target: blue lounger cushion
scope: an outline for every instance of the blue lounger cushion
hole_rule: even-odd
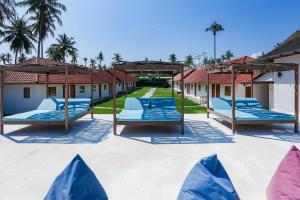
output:
[[[64,105],[64,99],[48,98],[50,99],[44,99],[38,107],[37,110],[34,110],[27,112],[17,114],[4,117],[2,121],[48,121],[63,122],[65,118]],[[69,99],[69,104],[68,119],[70,120],[74,119],[79,116],[80,116],[88,111],[91,102],[89,98],[80,98],[78,99]]]
[[[65,114],[64,110],[59,110],[55,111],[49,110],[35,110],[27,112],[8,116],[7,116],[3,118],[3,121],[48,121],[63,122],[65,118]],[[68,113],[68,119],[71,120],[77,117],[77,116],[81,116],[82,114],[87,112],[88,111],[76,110],[69,110]]]
[[[246,109],[242,110],[236,110],[235,113],[236,120],[279,120],[277,121],[284,120],[295,120],[295,116],[293,115],[282,113],[272,111],[264,109],[256,109],[254,110],[250,109]],[[227,117],[232,118],[232,111],[230,110],[214,110],[217,112]]]
[[[117,116],[117,121],[143,121],[147,122],[154,121],[180,121],[181,119],[181,115],[176,109],[176,103],[174,98],[127,98],[125,101],[124,109]]]
[[[176,109],[176,102],[174,98],[151,98],[151,109],[159,108],[164,109]]]
[[[107,194],[95,175],[92,171],[86,164],[78,154],[70,163],[60,174],[55,180],[52,185],[45,198],[43,199],[47,200],[103,200],[108,200]]]
[[[181,115],[175,110],[154,109],[149,109],[147,110],[122,110],[117,116],[117,121],[180,121],[181,119]]]
[[[225,169],[219,160],[218,161],[217,155],[212,155],[201,160],[194,166],[186,178],[183,184],[178,196],[178,200],[215,200],[219,199],[234,200],[239,200],[239,197]]]
[[[126,98],[124,106],[125,111],[126,110],[143,110],[150,109],[150,99],[148,98]]]
[[[259,109],[262,108],[262,107],[259,101],[255,98],[236,98],[235,105],[236,103],[236,109],[257,109],[255,108]],[[226,102],[230,105],[230,110],[232,106],[232,98],[226,97],[228,98],[219,98],[222,100]]]
[[[277,112],[264,109],[262,107],[258,100],[254,98],[238,98],[236,101],[236,109],[235,114],[236,120],[270,120],[295,120],[295,116],[290,114],[282,113]],[[232,102],[231,98],[212,98],[210,102],[212,107],[213,108],[215,112],[219,113],[229,118],[232,118]]]

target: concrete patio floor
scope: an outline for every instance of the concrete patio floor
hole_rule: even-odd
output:
[[[186,176],[195,163],[205,156],[216,153],[226,168],[241,198],[252,200],[265,199],[265,189],[271,177],[282,158],[293,144],[300,145],[300,134],[293,134],[293,126],[263,126],[238,126],[238,134],[232,135],[229,127],[213,119],[206,119],[205,115],[185,115],[185,136],[180,136],[178,127],[128,127],[118,126],[118,136],[112,135],[112,115],[96,115],[96,119],[92,120],[87,117],[76,122],[68,135],[64,134],[63,127],[26,126],[5,125],[5,135],[0,137],[0,199],[27,199],[43,199],[54,179],[64,168],[76,154],[80,154],[94,172],[104,187],[110,200],[175,200]]]

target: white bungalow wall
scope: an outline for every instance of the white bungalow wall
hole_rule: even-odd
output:
[[[270,88],[270,99],[273,98],[271,102],[272,104],[273,102],[273,110],[281,112],[292,113],[293,115],[294,111],[294,72],[292,71],[288,71],[284,72],[281,72],[281,77],[276,71],[273,76],[274,80],[274,86]],[[298,54],[299,55],[295,55],[279,58],[274,60],[275,63],[293,63],[300,64],[300,55]]]
[[[46,84],[33,85],[35,84],[5,84],[3,93],[4,107],[4,114],[13,114],[17,113],[24,112],[36,109],[43,99],[46,98]],[[91,98],[91,88],[90,84],[76,84],[75,87],[75,98]],[[63,84],[50,84],[49,87],[56,87],[56,98],[63,98]],[[107,83],[106,90],[104,90],[105,85],[102,85],[102,96],[100,97],[105,97],[109,96],[109,86]],[[23,93],[24,87],[30,87],[30,98],[25,98]],[[93,95],[95,100],[99,98],[99,84],[95,84],[96,88]],[[79,92],[80,85],[84,85],[84,92]]]
[[[261,104],[264,108],[268,108],[269,106],[269,84],[254,84],[254,89],[253,87],[254,92],[253,96],[259,100]],[[201,84],[201,88],[199,91],[199,84],[191,84],[189,87],[186,83],[185,94],[188,96],[196,98],[204,97],[204,99],[207,95],[206,86],[205,84]],[[237,84],[235,88],[235,93],[237,98],[243,98],[246,96],[245,92],[245,88],[251,86],[250,84],[246,85],[241,84]],[[232,97],[230,96],[226,96],[225,93],[225,86],[232,86],[229,84],[221,84],[220,87],[220,97]],[[210,85],[210,99],[212,96],[212,85]],[[187,92],[187,88],[190,87],[190,91],[189,95]],[[195,88],[196,90],[196,96],[195,93]]]

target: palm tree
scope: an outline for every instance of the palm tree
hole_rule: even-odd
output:
[[[170,62],[175,63],[177,60],[177,58],[175,54],[174,53],[169,56],[169,60]]]
[[[227,60],[227,59],[225,55],[226,54],[224,54],[220,56],[220,60],[223,62]]]
[[[47,50],[46,52],[47,56],[49,59],[61,62],[63,62],[63,57],[60,47],[59,48],[58,44],[52,44]]]
[[[25,62],[27,59],[24,53],[21,53],[18,59],[18,62],[21,63]]]
[[[92,58],[91,60],[90,58],[90,65],[93,69],[94,68],[96,64],[96,60]]]
[[[102,65],[102,61],[104,60],[104,55],[102,51],[101,50],[96,58],[99,62],[99,67],[100,69]]]
[[[213,33],[214,39],[214,59],[216,59],[216,36],[217,32],[224,31],[224,29],[221,24],[216,23],[218,22],[214,22],[209,26],[211,27],[206,28],[207,33],[209,31],[211,31]]]
[[[54,35],[54,30],[56,29],[55,24],[56,21],[59,25],[62,25],[62,21],[60,17],[63,11],[66,11],[66,7],[61,3],[60,4],[58,0],[24,0],[22,1],[17,3],[16,5],[24,7],[28,7],[26,13],[27,14],[32,14],[31,18],[30,19],[34,22],[33,26],[33,30],[34,34],[36,34],[38,38],[38,57],[42,56],[43,58],[43,44],[44,40],[48,37],[48,33],[50,33],[53,37]]]
[[[185,64],[188,68],[192,68],[194,65],[194,60],[193,56],[189,54],[189,55],[185,57],[185,61],[184,62]]]
[[[87,66],[87,62],[88,58],[84,57],[83,59],[85,64],[85,66]]]
[[[15,0],[0,0],[0,24],[4,24],[3,23],[6,19],[11,20],[15,14]]]
[[[15,64],[17,63],[18,53],[22,53],[25,49],[26,54],[31,53],[31,49],[34,48],[33,42],[37,41],[32,33],[29,25],[27,25],[27,20],[23,18],[25,17],[20,18],[16,16],[11,22],[11,25],[3,25],[4,29],[3,34],[4,36],[2,42],[5,42],[10,44],[10,48],[15,54]]]
[[[123,59],[119,53],[114,53],[113,57],[113,61],[116,63],[118,63],[122,62]]]
[[[147,62],[149,61],[148,57],[145,57],[144,61]]]
[[[209,63],[209,58],[206,56],[205,56],[202,61],[203,66],[207,66]]]
[[[72,64],[76,64],[77,63],[77,59],[79,55],[78,52],[79,51],[75,48],[73,49],[71,49],[69,53],[71,57],[71,62]]]
[[[7,53],[6,54],[6,62],[9,64],[11,64],[12,60],[12,56],[9,52]]]
[[[69,37],[65,34],[61,34],[63,35],[59,35],[57,39],[57,47],[61,53],[62,54],[63,62],[66,62],[66,56],[70,55],[71,52],[72,54],[72,51],[77,51],[77,50],[74,46],[76,43],[73,37]]]
[[[0,55],[0,59],[4,65],[5,65],[7,61],[6,54],[5,53],[1,53]]]
[[[234,56],[234,54],[230,51],[232,50],[227,50],[224,55],[226,60],[228,61],[232,59]]]

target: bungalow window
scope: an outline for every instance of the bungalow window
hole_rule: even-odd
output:
[[[24,87],[23,90],[23,97],[26,98],[30,98],[30,87]]]
[[[107,85],[104,85],[104,90],[107,90]]]
[[[231,96],[231,87],[229,86],[225,86],[225,96]]]
[[[191,89],[193,90],[193,85],[191,85]]]
[[[79,93],[84,93],[85,91],[85,86],[84,85],[80,85],[79,88]]]
[[[201,85],[198,85],[198,91],[201,91]]]
[[[56,87],[48,87],[48,96],[51,97],[56,96]]]
[[[96,92],[96,85],[93,85],[93,92]]]
[[[208,89],[208,86],[206,85],[205,90],[207,93]]]
[[[185,83],[185,88],[187,88],[187,85]]]

